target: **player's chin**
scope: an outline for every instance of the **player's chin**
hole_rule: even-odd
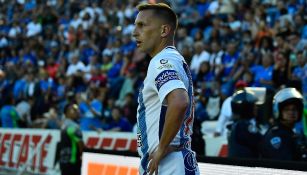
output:
[[[137,43],[136,41],[136,46],[137,48],[141,48],[142,44],[142,42],[138,41]]]
[[[139,46],[137,46],[137,49],[141,52],[145,52],[145,49],[143,47]]]

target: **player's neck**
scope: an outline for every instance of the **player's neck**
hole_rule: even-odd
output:
[[[155,56],[165,48],[165,47],[170,46],[174,46],[174,40],[169,39],[167,40],[162,40],[158,46],[154,49],[152,53],[149,54],[151,57],[152,58]]]

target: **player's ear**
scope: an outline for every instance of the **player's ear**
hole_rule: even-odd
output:
[[[171,29],[170,25],[161,25],[161,37],[165,37],[169,35],[171,31]]]

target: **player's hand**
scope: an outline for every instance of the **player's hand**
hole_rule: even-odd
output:
[[[183,148],[181,147],[175,147],[169,146],[165,149],[160,149],[158,146],[158,149],[154,152],[151,154],[150,154],[148,159],[149,161],[149,165],[147,170],[149,174],[150,175],[152,175],[154,173],[157,175],[158,173],[158,166],[161,160],[168,154],[175,151],[179,151]]]
[[[149,163],[148,170],[147,170],[149,174],[150,175],[152,175],[154,172],[155,174],[156,175],[158,174],[158,167],[159,163],[164,156],[165,155],[164,151],[158,148],[156,151],[149,155],[149,159],[148,157]]]

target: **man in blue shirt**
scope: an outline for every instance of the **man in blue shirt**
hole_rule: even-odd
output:
[[[18,124],[19,116],[16,110],[14,105],[14,101],[12,97],[12,95],[10,95],[5,98],[7,99],[4,99],[4,105],[1,109],[0,113],[2,126],[0,127],[7,128],[18,128]]]

